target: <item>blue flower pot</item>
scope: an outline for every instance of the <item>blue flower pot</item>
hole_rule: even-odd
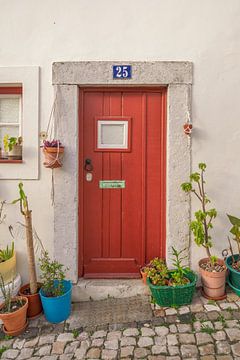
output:
[[[71,281],[67,280],[63,280],[64,292],[64,294],[60,296],[54,297],[48,297],[44,296],[44,292],[41,288],[39,292],[45,316],[48,321],[52,323],[59,323],[66,320],[70,315],[71,311],[71,301],[72,285]]]

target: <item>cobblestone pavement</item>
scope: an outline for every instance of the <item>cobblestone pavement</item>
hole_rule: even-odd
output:
[[[57,360],[84,359],[121,359],[178,360],[182,359],[221,360],[240,359],[240,300],[234,293],[229,293],[226,300],[218,302],[209,301],[201,297],[199,291],[194,298],[192,305],[178,308],[161,308],[150,304],[151,319],[145,308],[147,318],[144,322],[143,316],[138,322],[139,309],[136,304],[136,320],[133,321],[134,306],[130,307],[125,312],[124,322],[98,324],[98,313],[116,311],[115,317],[111,315],[109,319],[122,319],[121,313],[123,309],[115,299],[93,303],[95,322],[83,325],[81,321],[81,304],[74,307],[71,317],[64,323],[57,325],[53,325],[46,322],[43,316],[29,322],[28,330],[18,338],[6,339],[1,332],[0,350],[5,350],[2,354],[2,359],[34,359]],[[146,305],[148,301],[141,299],[140,304]],[[137,298],[131,300],[137,304]],[[102,315],[101,319],[108,319]],[[131,313],[129,319],[127,313]]]

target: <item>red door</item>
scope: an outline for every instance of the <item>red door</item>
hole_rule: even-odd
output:
[[[79,197],[80,201],[79,214],[79,275],[90,278],[127,278],[139,276],[139,268],[155,256],[165,257],[165,168],[166,146],[165,142],[166,134],[166,88],[155,89],[133,88],[88,88],[80,90],[80,104],[79,148],[80,152],[79,169]]]

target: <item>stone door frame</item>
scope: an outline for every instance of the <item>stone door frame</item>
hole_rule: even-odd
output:
[[[57,93],[56,99],[56,114],[58,118],[58,136],[66,147],[63,168],[55,170],[54,236],[54,243],[53,254],[55,258],[69,268],[68,276],[75,284],[78,280],[78,198],[83,195],[78,190],[78,155],[81,142],[78,133],[79,116],[78,112],[79,94],[79,87],[96,86],[135,86],[150,86],[154,87],[167,86],[167,127],[166,192],[166,259],[170,261],[171,245],[180,248],[188,248],[188,255],[190,260],[189,222],[190,218],[190,198],[179,189],[181,182],[186,181],[190,173],[191,165],[191,142],[189,138],[183,131],[183,124],[187,121],[188,115],[191,111],[191,91],[193,76],[193,64],[189,62],[164,62],[160,61],[148,62],[127,62],[127,64],[132,66],[132,79],[124,80],[114,80],[112,74],[112,65],[125,62],[96,61],[82,62],[57,62],[53,64],[53,84]]]

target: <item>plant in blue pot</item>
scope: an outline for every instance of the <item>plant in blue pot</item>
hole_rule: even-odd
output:
[[[71,281],[65,279],[65,273],[67,269],[61,264],[58,261],[50,259],[48,252],[44,252],[42,256],[39,260],[41,273],[40,278],[41,278],[42,286],[40,291],[40,295],[42,303],[45,316],[48,321],[52,323],[59,323],[66,320],[70,316],[71,310],[71,298],[72,286]]]
[[[231,215],[227,215],[231,224],[232,224],[232,229],[231,227],[230,232],[233,236],[233,240],[237,243],[237,249],[238,253],[234,254],[230,239],[229,240],[228,238],[230,247],[231,255],[227,257],[226,261],[226,265],[229,271],[228,283],[231,288],[238,294],[236,295],[240,295],[240,219],[236,217]]]

